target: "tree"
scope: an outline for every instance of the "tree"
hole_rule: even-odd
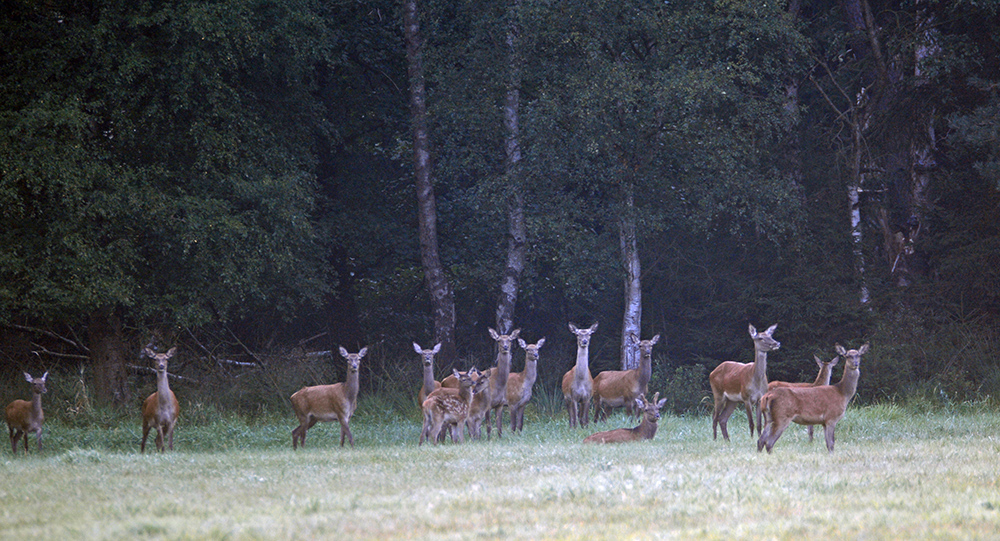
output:
[[[410,87],[410,101],[413,147],[413,158],[418,207],[419,231],[422,262],[432,306],[435,331],[435,340],[441,344],[441,359],[450,363],[456,355],[455,338],[455,308],[453,294],[440,260],[437,236],[437,214],[432,179],[432,167],[426,104],[427,100],[423,70],[422,47],[417,0],[405,0],[403,8],[403,20]]]

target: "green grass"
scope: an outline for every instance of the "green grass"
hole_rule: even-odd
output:
[[[416,411],[389,424],[374,402],[363,402],[353,425],[356,448],[339,448],[339,429],[325,423],[310,430],[306,450],[290,450],[291,415],[264,415],[251,419],[194,410],[178,424],[174,453],[139,455],[139,420],[111,415],[89,419],[94,425],[67,418],[48,421],[43,454],[12,458],[8,447],[0,456],[0,530],[7,539],[397,539],[481,539],[814,538],[837,539],[996,539],[1000,521],[1000,414],[988,408],[911,414],[893,405],[852,408],[838,428],[836,452],[828,454],[820,436],[810,445],[802,428],[793,425],[777,443],[772,455],[758,453],[743,416],[735,414],[730,423],[731,442],[713,441],[707,416],[663,417],[655,441],[615,446],[584,446],[579,441],[590,432],[625,425],[620,415],[589,430],[568,430],[564,416],[528,416],[523,434],[485,441],[417,447],[419,427]]]

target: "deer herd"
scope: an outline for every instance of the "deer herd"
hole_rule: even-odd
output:
[[[827,362],[814,355],[819,372],[813,383],[768,382],[766,370],[767,354],[781,347],[773,337],[776,324],[759,333],[752,324],[748,330],[754,345],[753,363],[722,362],[708,375],[714,401],[712,417],[713,440],[721,429],[724,440],[729,441],[727,422],[739,403],[745,406],[751,437],[758,434],[757,449],[769,452],[791,422],[807,426],[810,442],[815,424],[823,426],[827,450],[833,452],[835,428],[857,390],[861,357],[868,351],[869,343],[851,351],[836,343],[837,356]],[[434,377],[434,359],[441,349],[440,343],[426,350],[414,341],[413,347],[421,361],[423,376],[418,398],[423,420],[418,445],[428,441],[435,445],[449,436],[453,442],[464,442],[464,432],[479,440],[484,422],[489,439],[494,421],[498,437],[502,436],[504,408],[510,411],[510,432],[523,431],[525,408],[532,396],[541,346],[545,345],[545,337],[530,345],[519,337],[519,328],[504,334],[488,329],[498,351],[494,367],[482,370],[472,366],[466,373],[453,368],[452,374],[438,382]],[[646,341],[632,334],[628,338],[640,351],[639,367],[629,370],[606,370],[592,378],[589,366],[590,337],[597,329],[597,322],[584,330],[569,322],[569,329],[576,337],[577,353],[574,365],[563,375],[561,386],[570,428],[587,427],[593,402],[595,421],[606,421],[611,408],[622,407],[629,416],[640,418],[638,426],[597,432],[586,437],[583,443],[614,443],[654,439],[664,399],[646,397],[652,374],[652,349],[659,339],[659,334]],[[341,429],[340,445],[355,443],[349,424],[358,403],[360,363],[368,348],[352,354],[342,347],[338,350],[347,363],[347,376],[342,383],[304,387],[289,397],[299,424],[292,432],[293,450],[305,445],[306,431],[318,422],[339,422]],[[148,346],[142,352],[152,360],[156,376],[156,390],[142,404],[142,438],[139,451],[144,452],[150,430],[156,429],[156,450],[173,449],[173,434],[180,410],[179,403],[168,382],[168,360],[176,354],[176,347],[159,354]],[[5,410],[13,454],[17,453],[18,440],[24,437],[23,450],[27,454],[28,434],[35,433],[39,452],[42,448],[43,414],[41,395],[46,393],[47,372],[39,378],[24,374],[32,390],[32,400],[13,400]],[[523,372],[511,372],[514,343],[525,351]],[[844,371],[839,383],[830,385],[832,370],[843,356]]]

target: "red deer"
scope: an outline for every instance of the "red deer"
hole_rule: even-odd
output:
[[[809,387],[780,387],[766,393],[761,399],[761,406],[766,424],[758,440],[758,452],[765,448],[770,454],[774,444],[791,422],[804,425],[823,425],[826,443],[829,452],[833,452],[835,425],[844,416],[847,407],[856,391],[859,378],[861,358],[869,349],[869,344],[865,343],[859,349],[846,351],[839,343],[835,347],[837,352],[846,359],[843,376],[838,384]]]
[[[819,373],[813,383],[799,382],[792,383],[779,381],[772,381],[768,383],[768,389],[769,391],[779,387],[810,387],[822,385],[829,385],[833,369],[839,361],[839,356],[834,358],[829,361],[822,361],[819,357],[814,355],[815,361],[819,367]],[[813,425],[808,425],[807,430],[809,441],[813,441]]]
[[[667,400],[658,400],[658,392],[651,401],[647,401],[644,395],[640,395],[636,400],[636,405],[642,413],[642,419],[639,425],[633,428],[622,428],[593,434],[584,439],[583,443],[615,443],[646,440],[652,440],[657,430],[657,424],[660,417],[660,410]]]
[[[443,427],[451,427],[453,442],[456,438],[460,442],[464,441],[463,433],[461,429],[467,418],[477,388],[481,389],[490,384],[488,376],[474,381],[475,369],[471,369],[468,373],[453,372],[459,383],[459,389],[442,388],[429,395],[422,405],[423,415],[424,420],[418,445],[422,445],[426,439],[436,445]]]
[[[579,329],[573,323],[569,323],[569,328],[577,337],[577,355],[574,367],[565,373],[562,379],[562,389],[566,406],[568,412],[570,429],[587,425],[589,421],[589,412],[593,391],[593,379],[589,370],[589,347],[590,337],[599,325],[595,322],[589,329]]]
[[[28,447],[28,434],[36,433],[37,446],[38,452],[42,451],[42,439],[44,416],[41,401],[41,395],[47,392],[45,384],[48,372],[47,371],[39,378],[34,378],[25,371],[24,375],[32,390],[32,401],[20,400],[14,400],[6,407],[5,415],[12,447],[12,452],[16,455],[18,440],[23,437],[24,454],[27,455]]]
[[[545,338],[541,338],[536,344],[528,344],[523,340],[519,338],[518,343],[525,352],[525,366],[523,371],[510,374],[507,385],[507,403],[510,410],[512,432],[523,431],[524,411],[532,396],[533,386],[537,378],[537,362],[539,358],[539,349],[545,344]]]
[[[176,348],[171,348],[165,353],[156,353],[148,347],[144,349],[144,354],[153,360],[157,378],[157,391],[151,394],[144,402],[142,407],[143,419],[143,434],[140,449],[143,454],[150,429],[156,428],[156,434],[155,443],[158,451],[164,452],[166,443],[168,448],[173,451],[173,434],[179,414],[179,403],[174,393],[169,388],[167,367],[169,359],[176,353]]]
[[[603,371],[594,378],[594,394],[596,398],[595,413],[595,421],[599,414],[601,419],[605,420],[611,408],[624,406],[628,414],[637,416],[640,412],[634,409],[635,400],[638,396],[646,394],[648,390],[648,384],[651,378],[651,354],[653,346],[658,342],[660,335],[655,335],[651,340],[640,340],[634,334],[629,336],[634,344],[638,344],[640,351],[640,365],[634,369],[618,371],[614,370]]]
[[[423,349],[414,341],[413,346],[417,354],[421,357],[423,374],[423,383],[418,395],[418,405],[422,405],[430,393],[437,389],[441,388],[441,383],[435,380],[433,373],[433,366],[434,358],[440,350],[441,344],[437,344],[431,349]]]
[[[295,393],[290,398],[294,412],[300,423],[292,432],[293,451],[299,446],[305,446],[306,432],[318,422],[330,422],[339,421],[341,428],[340,446],[344,446],[345,436],[353,449],[353,436],[349,427],[349,422],[356,408],[359,388],[359,372],[360,362],[367,352],[367,347],[363,347],[357,354],[350,354],[344,347],[340,347],[340,353],[347,362],[347,373],[345,382],[333,384],[304,387]]]
[[[759,408],[759,398],[767,392],[768,384],[766,374],[766,358],[769,351],[780,349],[780,343],[771,337],[776,327],[776,323],[763,332],[758,333],[753,325],[749,325],[749,333],[754,342],[755,352],[755,359],[753,363],[724,362],[711,372],[709,377],[714,399],[713,426],[713,439],[717,438],[717,430],[720,426],[725,441],[729,440],[727,425],[729,418],[739,403],[744,403],[752,437],[755,429],[753,412],[756,408],[757,432],[761,431],[761,414]]]

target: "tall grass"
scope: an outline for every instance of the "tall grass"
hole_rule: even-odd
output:
[[[654,441],[616,446],[592,446],[579,443],[589,432],[629,424],[621,414],[588,429],[569,430],[563,412],[529,411],[523,433],[458,445],[417,446],[420,419],[370,397],[363,399],[352,425],[357,447],[339,447],[339,428],[323,423],[310,430],[306,450],[291,451],[290,432],[296,423],[289,412],[265,411],[251,418],[189,407],[178,425],[174,453],[139,455],[140,420],[133,415],[94,412],[91,425],[59,416],[47,425],[44,453],[12,457],[8,448],[0,457],[0,530],[9,539],[152,539],[475,538],[575,539],[632,538],[738,539],[749,538],[995,538],[1000,526],[1000,414],[986,406],[914,414],[895,404],[852,408],[838,427],[836,452],[828,454],[821,440],[809,444],[803,429],[789,428],[770,455],[759,453],[746,430],[733,430],[731,442],[713,441],[707,415],[664,416]]]

